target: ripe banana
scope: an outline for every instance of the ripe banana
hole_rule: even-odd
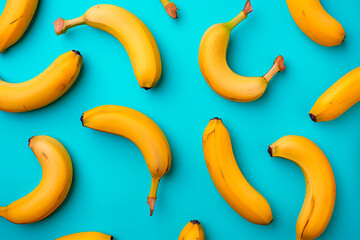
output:
[[[331,86],[330,88],[321,95],[312,108],[309,115],[314,122],[327,121],[333,120],[342,114],[352,106],[360,100],[360,66],[348,73]]]
[[[25,32],[31,21],[37,8],[38,0],[21,0],[23,1],[15,0],[7,0],[4,10],[0,17],[0,53],[4,52],[8,48],[19,40]]]
[[[268,151],[271,157],[282,157],[290,160],[294,162],[300,167],[304,174],[306,183],[306,194],[303,206],[297,221],[296,227],[297,239],[300,240],[311,240],[320,236],[325,229],[331,217],[335,202],[336,190],[335,181],[332,169],[328,160],[325,155],[317,145],[307,138],[299,136],[293,136],[289,135],[281,138],[273,144],[269,146]]]
[[[325,11],[321,4],[319,0],[286,0],[289,9],[292,17],[299,28],[310,38],[317,43],[324,46],[333,46],[341,44],[344,40],[345,36],[345,32],[341,24],[337,21]]]
[[[179,237],[178,240],[205,240],[204,232],[202,226],[199,221],[195,220],[191,220],[183,229],[181,232]]]
[[[159,50],[154,38],[150,31],[144,23],[132,13],[118,6],[106,4],[100,4],[94,6],[87,10],[83,16],[70,20],[60,19],[54,21],[55,31],[57,35],[63,34],[69,29],[76,26],[85,24],[107,32],[116,37],[122,44],[125,48],[130,58],[135,75],[141,88],[148,89],[154,87],[160,78],[162,69]]]
[[[169,1],[170,0],[160,0],[169,16],[173,18],[174,19],[178,18],[177,17],[177,11],[178,9],[174,3]]]
[[[252,11],[252,8],[249,0],[248,0],[242,12],[229,22],[214,25],[206,31],[200,43],[199,56],[199,63],[201,71],[206,81],[215,92],[221,96],[230,100],[241,102],[248,102],[253,101],[262,96],[267,87],[268,83],[276,73],[285,69],[283,56],[278,56],[275,60],[274,64],[270,70],[262,77],[246,77],[238,75],[231,70],[227,64],[226,55],[230,34],[233,28],[239,23],[246,18],[248,14]]]
[[[210,121],[203,134],[203,150],[207,167],[211,177],[217,189],[223,197],[234,210],[244,218],[249,221],[256,224],[267,225],[273,220],[271,209],[265,198],[250,185],[241,172],[234,157],[231,142],[230,136],[221,119],[217,118],[210,119]]]
[[[168,171],[171,165],[171,154],[168,142],[164,134],[155,122],[145,115],[133,109],[125,107],[113,105],[103,105],[83,113],[81,119],[83,126],[91,128],[100,131],[120,135],[134,142],[143,154],[152,178],[152,181],[150,193],[148,197],[148,203],[150,207],[150,217],[153,213],[159,181]]]
[[[10,83],[0,80],[0,110],[10,112],[22,112],[34,110],[46,106],[60,97],[69,89],[76,79],[80,71],[82,63],[82,57],[79,52],[74,50],[66,53],[57,58],[46,70],[36,77],[23,83]]]
[[[39,161],[41,165],[43,173],[41,181],[37,187],[29,194],[5,207],[0,207],[0,215],[13,223],[22,224],[34,223],[43,219],[50,215],[63,201],[66,197],[69,191],[71,185],[73,173],[72,163],[69,154],[62,144],[52,137],[46,136],[36,136],[29,139],[29,146],[32,150]]]
[[[82,233],[77,233],[68,235],[57,239],[55,240],[111,240],[114,238],[110,235],[108,235],[98,232],[80,232]]]

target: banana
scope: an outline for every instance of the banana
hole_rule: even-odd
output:
[[[277,72],[283,71],[285,69],[283,56],[278,56],[275,60],[274,64],[270,70],[262,77],[246,77],[238,75],[231,70],[227,64],[226,55],[230,34],[233,28],[239,23],[246,18],[248,14],[252,11],[252,7],[249,0],[248,0],[242,12],[229,22],[214,25],[207,30],[201,40],[199,52],[199,65],[204,78],[214,91],[221,96],[230,100],[240,102],[248,102],[253,101],[262,96],[266,89],[269,82]]]
[[[38,186],[29,194],[5,207],[0,207],[0,215],[13,223],[22,224],[34,223],[43,219],[50,215],[65,199],[69,191],[72,181],[73,171],[71,159],[67,151],[61,143],[52,137],[46,136],[36,136],[29,139],[29,146],[32,150],[40,163],[43,171],[42,179]]]
[[[324,46],[333,46],[341,44],[344,40],[345,36],[345,32],[341,24],[337,21],[325,11],[321,4],[319,0],[286,0],[289,9],[292,17],[299,28],[311,39],[317,43]]]
[[[72,50],[58,57],[46,70],[36,77],[23,83],[10,83],[0,80],[0,110],[10,112],[20,112],[31,111],[46,106],[60,97],[70,88],[76,79],[80,71],[82,63],[82,56],[78,51]]]
[[[293,136],[289,135],[281,138],[273,144],[269,146],[268,151],[271,157],[282,157],[290,160],[296,163],[301,169],[305,177],[306,187],[306,194],[303,206],[297,221],[296,227],[297,239],[300,240],[311,240],[320,236],[325,229],[331,217],[335,202],[336,190],[335,181],[332,169],[328,160],[325,155],[317,145],[307,138],[299,136]]]
[[[150,207],[150,216],[152,216],[154,209],[158,186],[160,180],[168,171],[171,165],[171,154],[168,142],[164,134],[155,122],[145,115],[133,109],[125,107],[113,105],[103,105],[83,113],[81,119],[83,126],[91,128],[100,131],[120,135],[134,142],[143,154],[152,178],[151,189],[148,198],[148,203]]]
[[[199,221],[195,220],[191,220],[183,229],[181,232],[179,237],[178,240],[205,240],[204,232],[202,226]]]
[[[110,235],[108,235],[98,232],[80,232],[82,233],[77,233],[68,235],[57,239],[55,240],[111,240],[114,238]]]
[[[0,53],[4,52],[8,48],[17,42],[22,36],[28,27],[35,13],[38,4],[38,0],[21,0],[23,1],[15,0],[7,0],[4,10],[0,17]]]
[[[177,17],[177,11],[178,9],[174,3],[169,1],[170,0],[160,0],[169,16],[173,18],[174,19],[178,18]]]
[[[101,5],[96,5],[87,10],[83,16],[70,20],[66,20],[60,18],[54,22],[55,31],[57,35],[63,34],[69,29],[76,26],[85,24],[107,32],[116,37],[122,44],[125,48],[130,58],[135,75],[141,88],[149,89],[155,86],[161,75],[162,68],[159,50],[154,38],[150,31],[144,23],[132,13],[118,6],[106,4],[99,4]]]
[[[333,120],[342,114],[352,106],[360,100],[360,66],[348,73],[336,82],[326,91],[321,95],[312,108],[309,115],[314,122],[327,121]]]
[[[273,219],[271,209],[265,198],[250,185],[241,172],[234,157],[229,133],[223,124],[222,120],[218,118],[213,118],[210,121],[203,134],[203,150],[207,167],[211,177],[217,189],[230,206],[239,214],[244,218],[249,221],[256,224],[266,225],[272,222]]]

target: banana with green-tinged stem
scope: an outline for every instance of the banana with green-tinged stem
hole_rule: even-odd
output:
[[[134,142],[143,154],[152,178],[152,181],[150,193],[148,197],[148,203],[150,207],[150,217],[153,213],[159,181],[168,171],[171,165],[171,154],[168,142],[164,134],[157,124],[145,115],[133,109],[125,107],[113,105],[103,105],[83,113],[81,119],[83,126],[91,128],[100,131],[120,135]]]
[[[71,159],[66,149],[60,142],[53,138],[48,136],[36,136],[29,139],[29,146],[32,150],[39,161],[41,165],[43,173],[41,181],[37,187],[29,194],[5,207],[0,207],[0,215],[13,223],[22,224],[34,223],[43,219],[50,215],[65,199],[69,191],[72,182],[73,172]]]
[[[105,234],[98,232],[82,232],[80,233],[76,233],[61,237],[55,240],[111,240],[114,238],[110,235]]]
[[[38,0],[7,0],[4,10],[0,17],[0,53],[4,52],[8,48],[17,42],[22,36],[28,27],[35,13],[38,4]]]
[[[296,163],[301,169],[305,177],[306,187],[306,194],[302,209],[298,218],[296,226],[297,240],[311,240],[320,236],[325,229],[329,222],[334,208],[336,193],[336,189],[335,180],[331,166],[326,156],[316,144],[307,138],[299,136],[290,135],[281,138],[271,145],[269,146],[268,151],[271,157],[280,157],[288,159]]]
[[[178,240],[205,240],[204,232],[202,226],[199,221],[195,220],[191,220],[183,229],[181,232],[179,237]]]
[[[160,0],[169,16],[173,18],[174,19],[178,18],[177,17],[177,13],[178,9],[174,3],[169,1],[170,0]]]
[[[247,220],[256,224],[266,225],[272,222],[273,219],[271,209],[266,199],[254,188],[248,182],[243,175],[238,166],[233,153],[231,141],[229,133],[223,124],[222,120],[218,118],[211,119],[203,134],[203,150],[207,167],[211,177],[217,189],[230,206],[240,215]]]
[[[94,6],[87,10],[83,16],[70,20],[66,20],[60,18],[54,22],[55,31],[57,35],[63,34],[69,29],[76,26],[85,24],[107,32],[116,37],[122,44],[125,48],[130,58],[135,75],[141,88],[149,89],[155,86],[161,75],[162,68],[159,50],[154,38],[150,31],[147,27],[140,19],[130,12],[118,6],[107,4],[100,4]]]
[[[248,14],[253,10],[249,0],[248,0],[243,10],[240,14],[230,21],[226,23],[216,24],[209,28],[205,33],[201,40],[199,52],[199,61],[200,69],[206,81],[215,92],[221,96],[230,100],[240,102],[248,102],[253,101],[262,96],[266,89],[269,82],[277,72],[281,72],[285,69],[283,57],[281,55],[276,58],[272,67],[263,77],[247,77],[241,76],[233,72],[229,67],[226,58],[227,49],[230,35],[231,32],[234,27],[247,17]]]
[[[341,44],[344,40],[345,36],[345,32],[341,24],[337,21],[325,11],[321,4],[319,0],[286,0],[289,9],[292,17],[299,28],[311,39],[317,43],[324,46],[333,46]]]
[[[78,51],[72,50],[60,56],[44,71],[36,77],[30,80],[20,83],[10,83],[0,80],[0,110],[10,112],[20,112],[31,111],[45,106],[51,103],[60,97],[70,88],[77,78],[81,68],[83,58]]]
[[[336,82],[327,90],[321,95],[314,105],[310,111],[310,117],[314,122],[329,121],[335,119],[346,111],[352,106],[360,100],[360,66],[348,73]]]

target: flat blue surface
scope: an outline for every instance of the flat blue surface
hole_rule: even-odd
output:
[[[308,116],[308,112],[318,97],[333,83],[346,73],[360,65],[360,32],[357,19],[360,1],[345,1],[341,4],[336,0],[322,1],[324,6],[345,28],[347,37],[341,46],[329,48],[318,45],[306,37],[294,23],[287,8],[285,0],[273,1],[259,0],[253,2],[254,11],[232,32],[228,53],[229,64],[234,71],[244,75],[261,76],[267,71],[278,54],[283,54],[287,69],[273,79],[263,97],[252,103],[237,103],[222,98],[212,91],[203,78],[199,69],[197,56],[200,40],[207,28],[216,23],[228,21],[239,13],[246,0],[210,1],[180,0],[176,2],[181,11],[178,21],[168,17],[159,1],[109,0],[105,1],[73,0],[40,1],[38,10],[30,29],[20,41],[0,56],[0,76],[8,82],[21,82],[36,76],[60,55],[72,49],[79,50],[84,57],[83,66],[76,86],[58,101],[42,109],[26,113],[0,113],[1,124],[0,139],[1,182],[0,205],[6,205],[28,193],[37,186],[41,178],[41,168],[27,144],[28,138],[34,135],[48,135],[56,138],[65,145],[73,159],[74,181],[68,198],[55,213],[42,221],[27,225],[16,225],[0,218],[0,239],[46,240],[81,231],[99,231],[114,235],[115,239],[137,239],[162,240],[177,239],[182,228],[190,219],[198,219],[203,225],[207,240],[250,239],[295,239],[295,226],[305,193],[305,183],[301,170],[288,160],[268,157],[267,146],[284,135],[297,134],[310,138],[325,152],[333,168],[337,186],[337,197],[333,215],[327,229],[319,239],[356,239],[360,234],[357,221],[360,210],[360,123],[360,106],[356,105],[334,121],[314,124]],[[157,87],[148,91],[139,88],[126,52],[120,43],[111,35],[88,26],[77,27],[58,37],[54,33],[52,21],[60,17],[70,19],[80,16],[90,7],[99,3],[111,3],[121,6],[137,15],[151,30],[159,46],[163,67],[162,78]],[[123,138],[82,127],[79,118],[84,111],[103,104],[116,104],[134,108],[149,116],[162,128],[171,146],[173,161],[171,170],[161,181],[154,217],[150,217],[146,200],[150,187],[150,175],[140,152],[134,144]],[[258,226],[244,220],[225,202],[216,189],[207,171],[202,150],[202,133],[211,117],[221,117],[230,133],[239,167],[252,185],[268,199],[275,219],[269,226]],[[1,9],[6,1],[0,1]]]

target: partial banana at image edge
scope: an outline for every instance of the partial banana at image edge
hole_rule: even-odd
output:
[[[178,240],[205,240],[205,237],[202,225],[201,224],[198,220],[191,220],[190,222],[185,225],[180,234]]]
[[[81,55],[78,51],[72,50],[58,57],[49,67],[36,77],[30,80],[20,83],[10,83],[0,80],[0,110],[8,112],[23,112],[35,110],[43,107],[53,102],[62,96],[66,92],[67,92],[76,80],[79,74],[82,64],[83,57]]]
[[[73,175],[73,169],[71,159],[66,149],[60,142],[53,138],[48,136],[36,136],[29,139],[29,146],[32,150],[40,163],[42,168],[42,178],[38,186],[31,192],[22,198],[15,201],[9,205],[4,207],[0,207],[0,215],[11,222],[19,224],[25,224],[37,222],[45,218],[55,211],[65,199],[70,189]]]
[[[18,41],[22,37],[29,25],[34,15],[38,5],[38,0],[7,0],[5,7],[0,17],[0,53],[4,52],[7,49]]]
[[[174,3],[169,1],[170,0],[160,0],[165,9],[169,16],[173,18],[174,19],[175,19],[179,16],[177,16],[177,12],[179,9],[177,7]]]
[[[271,145],[269,146],[268,151],[271,157],[281,157],[292,161],[300,167],[304,175],[306,184],[306,192],[304,202],[296,224],[296,232],[298,240],[311,240],[320,236],[326,228],[331,218],[335,203],[336,193],[336,187],[334,175],[330,164],[327,158],[320,148],[312,141],[304,137],[292,135],[288,135],[281,138]]]
[[[119,135],[124,137],[135,143],[142,153],[147,164],[152,179],[150,192],[147,203],[149,204],[151,217],[153,213],[160,179],[169,171],[171,164],[171,153],[169,144],[164,134],[160,128],[155,122],[145,115],[133,109],[121,106],[113,105],[103,105],[90,110],[83,113],[81,120],[83,126],[104,132]]]
[[[141,88],[147,90],[155,86],[161,77],[162,69],[161,59],[158,47],[154,37],[147,26],[136,16],[127,10],[118,6],[107,4],[99,4],[88,9],[85,14],[75,19],[67,20],[60,18],[54,22],[55,33],[58,35],[63,34],[69,29],[79,25],[87,25],[107,32],[115,37],[121,42],[128,54],[137,80]]]
[[[310,111],[309,115],[311,119],[315,122],[328,121],[335,119],[341,115],[360,100],[360,66],[345,75],[336,82],[319,97],[314,105]]]
[[[81,233],[76,233],[64,236],[56,239],[57,240],[113,240],[113,236],[105,234],[98,232],[79,232]]]

